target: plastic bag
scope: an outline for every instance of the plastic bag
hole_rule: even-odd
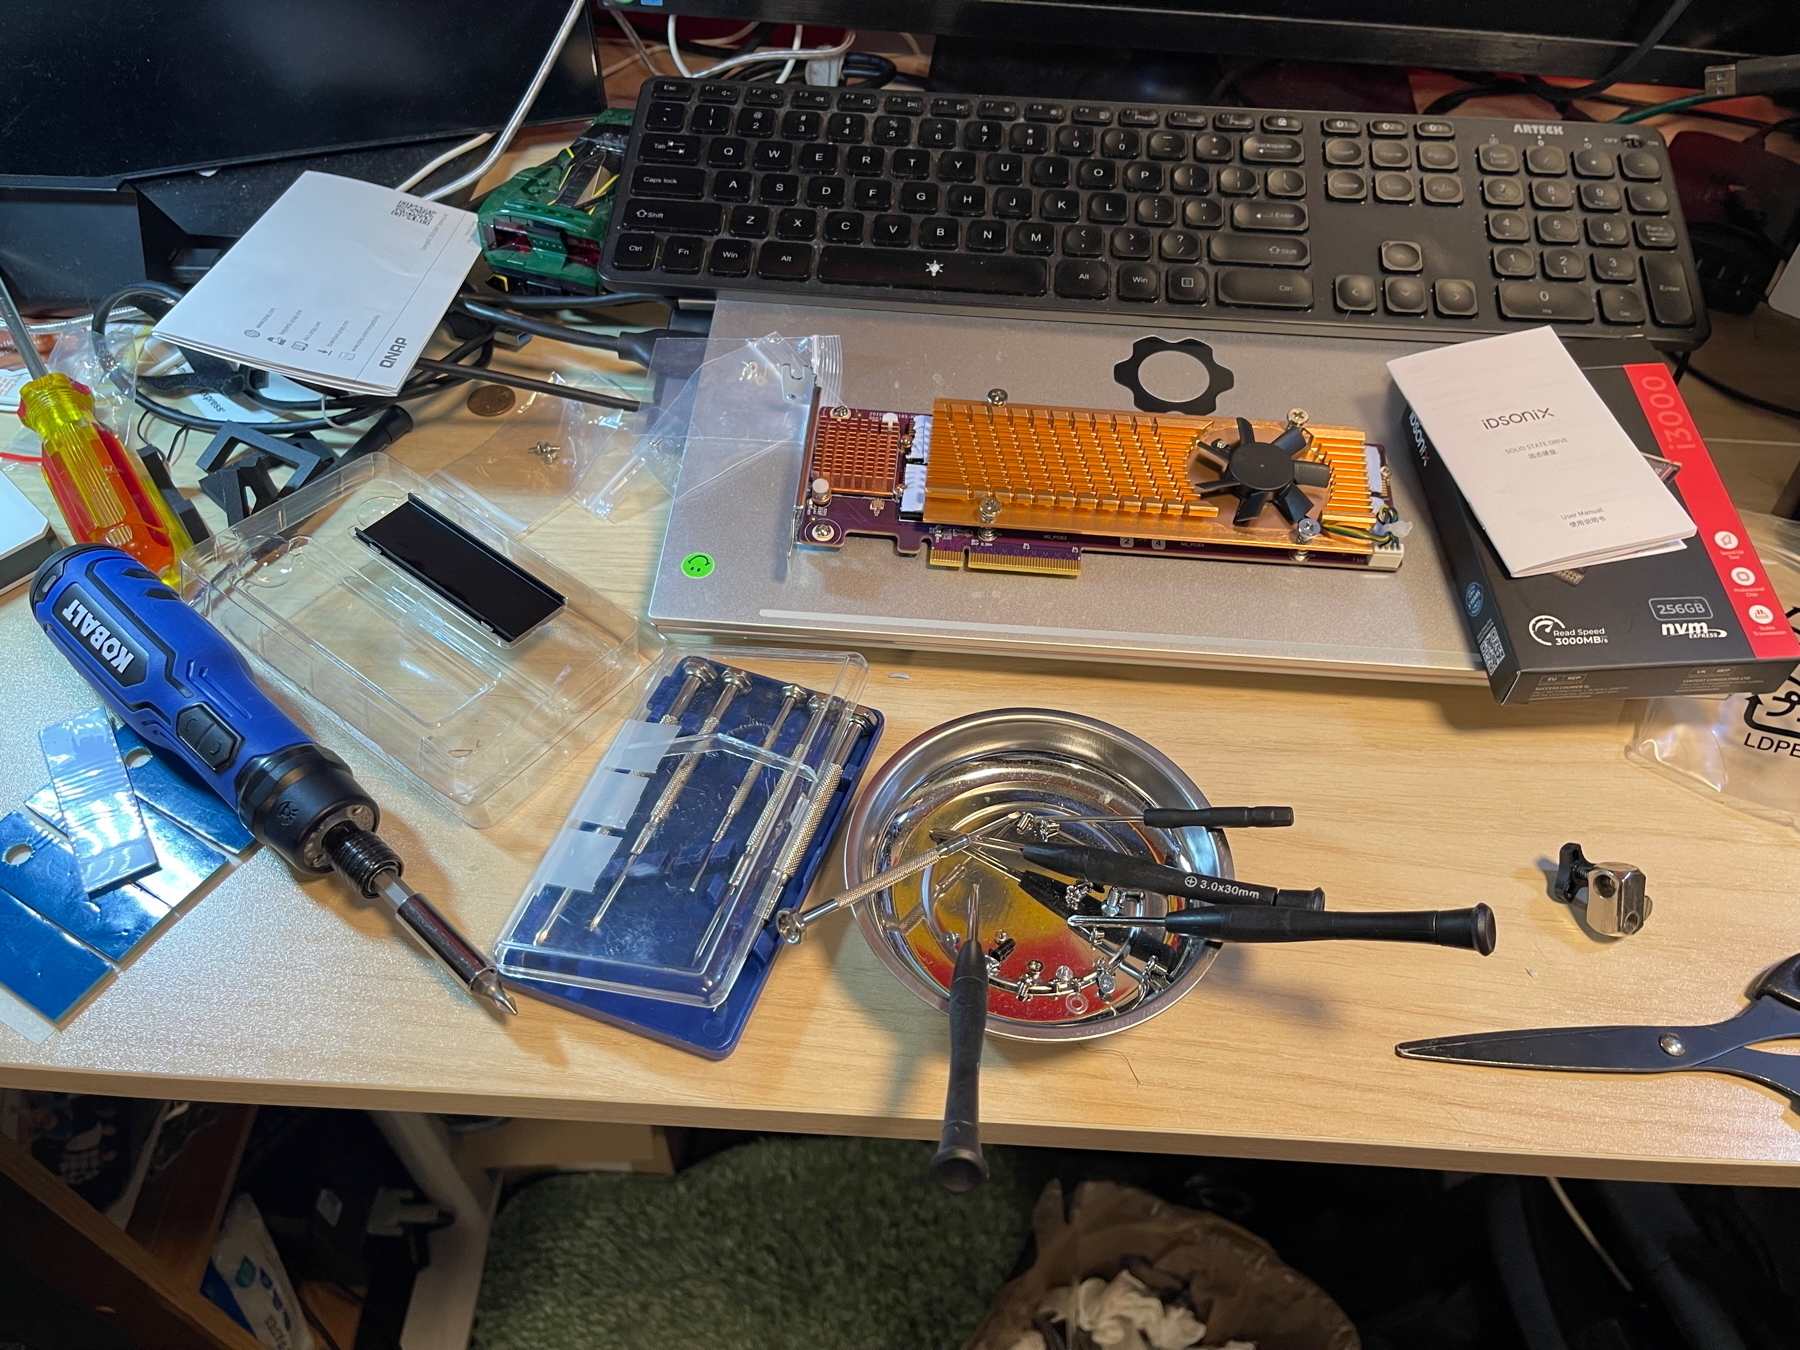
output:
[[[1800,829],[1800,679],[1792,676],[1772,694],[1738,694],[1720,698],[1677,697],[1650,700],[1626,752],[1626,758],[1672,777],[1705,796],[1754,815]],[[1743,522],[1790,620],[1800,633],[1800,523],[1745,512]]]
[[[789,338],[773,333],[760,339],[707,342],[703,361],[695,344],[666,339],[658,343],[652,371],[661,375],[656,399],[616,428],[607,428],[591,445],[588,472],[575,496],[600,519],[623,520],[667,498],[715,490],[728,476],[802,446],[816,395],[823,406],[839,401],[841,384],[841,342],[835,335]],[[781,468],[797,475],[798,454]]]
[[[129,440],[136,410],[133,398],[135,379],[128,366],[121,366],[117,375],[110,378],[99,356],[87,318],[30,325],[35,335],[52,335],[55,342],[44,362],[49,371],[62,373],[89,389],[94,397],[96,413],[103,424],[123,441]],[[17,460],[34,459],[40,454],[41,440],[18,419],[18,391],[30,377],[9,344],[0,356],[0,451]]]
[[[521,393],[506,412],[494,418],[495,431],[475,449],[438,471],[433,477],[490,507],[520,533],[527,533],[558,510],[585,477],[596,445],[633,415],[622,410],[562,399],[548,393]],[[611,383],[588,379],[585,371],[570,378],[558,373],[551,380],[614,392]]]
[[[241,1192],[226,1211],[202,1284],[202,1293],[271,1350],[313,1350],[314,1341],[293,1288],[253,1198]]]

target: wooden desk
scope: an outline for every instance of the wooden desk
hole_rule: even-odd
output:
[[[1477,690],[874,653],[867,699],[889,717],[883,755],[936,723],[974,710],[1031,703],[1106,718],[1157,743],[1219,801],[1293,803],[1298,826],[1233,838],[1240,875],[1281,885],[1324,885],[1339,908],[1493,905],[1501,942],[1492,958],[1434,949],[1340,945],[1228,949],[1190,997],[1139,1031],[1056,1048],[989,1040],[982,1088],[985,1137],[992,1141],[1598,1176],[1800,1184],[1800,1128],[1776,1094],[1720,1076],[1624,1078],[1526,1073],[1400,1062],[1396,1041],[1487,1028],[1593,1022],[1705,1022],[1734,1013],[1750,978],[1795,948],[1792,834],[1708,803],[1622,759],[1635,704],[1502,710]],[[840,917],[782,958],[736,1054],[714,1064],[530,1000],[505,1024],[486,1014],[335,879],[301,886],[264,850],[196,904],[64,1030],[37,1045],[0,1027],[0,1084],[217,1100],[925,1137],[936,1134],[946,1064],[944,1020],[893,980]],[[470,830],[330,728],[323,732],[387,808],[384,833],[409,861],[409,876],[483,943],[494,937],[592,761],[593,751],[494,830]],[[94,701],[33,628],[22,594],[0,603],[0,804],[15,804],[44,781],[36,730]],[[1610,945],[1589,937],[1545,892],[1545,869],[1569,838],[1645,868],[1657,909],[1644,934]],[[571,507],[535,536],[551,557],[628,602],[641,603],[656,522],[607,527]],[[441,397],[399,455],[426,473],[478,444],[496,429]],[[570,354],[540,342],[502,363],[520,369]]]

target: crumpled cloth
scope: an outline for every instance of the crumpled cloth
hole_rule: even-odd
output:
[[[1130,1272],[1121,1271],[1110,1283],[1098,1276],[1047,1292],[1038,1311],[1052,1320],[1072,1324],[1087,1332],[1094,1343],[1112,1350],[1188,1350],[1203,1338],[1206,1328],[1187,1307],[1166,1305]],[[1010,1350],[1046,1350],[1043,1334],[1033,1329],[1020,1335]],[[1255,1350],[1253,1343],[1233,1341],[1223,1350]]]

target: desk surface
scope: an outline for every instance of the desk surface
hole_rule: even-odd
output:
[[[1281,885],[1324,885],[1338,908],[1492,905],[1501,935],[1496,955],[1359,944],[1227,949],[1190,997],[1142,1028],[1093,1042],[1055,1047],[989,1040],[983,1072],[984,1136],[995,1141],[1584,1175],[1800,1184],[1800,1128],[1776,1093],[1718,1076],[1617,1077],[1539,1074],[1402,1062],[1391,1051],[1397,1041],[1497,1027],[1632,1021],[1707,1022],[1733,1013],[1757,971],[1794,951],[1791,834],[1702,800],[1621,757],[1636,704],[1502,710],[1482,689],[875,652],[867,699],[889,718],[880,758],[930,726],[974,710],[1021,704],[1061,707],[1112,721],[1157,743],[1216,800],[1292,802],[1297,827],[1233,836],[1240,875]],[[378,912],[331,879],[300,886],[265,850],[199,901],[66,1028],[38,1044],[0,1026],[0,1085],[160,1096],[922,1137],[936,1136],[946,1065],[946,1024],[880,967],[846,918],[833,918],[780,960],[736,1054],[710,1063],[530,1000],[505,1024],[470,1002]],[[326,735],[386,807],[384,833],[409,861],[408,876],[483,943],[494,937],[592,760],[590,754],[494,830],[470,830],[339,735]],[[94,701],[34,630],[21,592],[0,603],[0,804],[15,804],[43,782],[36,729]],[[1644,934],[1612,944],[1591,938],[1545,892],[1545,869],[1571,837],[1593,856],[1626,858],[1646,869],[1657,910]],[[533,541],[562,565],[641,606],[658,521],[604,527],[575,507],[541,527]],[[493,433],[451,394],[441,398],[399,456],[427,473]],[[529,369],[543,343],[504,363]],[[14,477],[47,507],[38,483]]]

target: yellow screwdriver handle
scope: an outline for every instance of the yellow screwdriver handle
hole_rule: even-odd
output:
[[[102,543],[122,549],[170,584],[178,581],[177,559],[193,543],[137,456],[98,420],[91,391],[58,371],[28,382],[20,392],[19,418],[42,439],[43,473],[76,542]]]

